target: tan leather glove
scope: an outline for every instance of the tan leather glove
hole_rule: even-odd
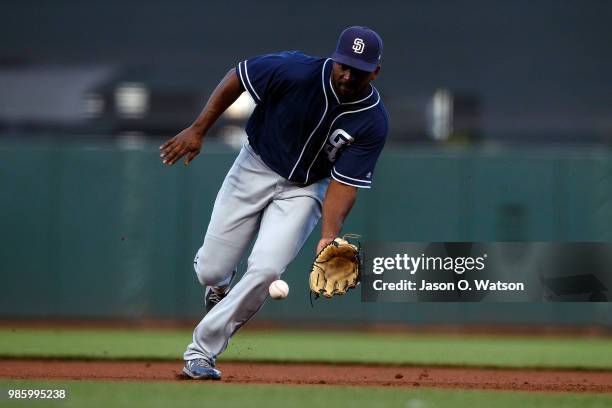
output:
[[[360,263],[359,248],[342,238],[335,238],[332,242],[322,249],[315,259],[310,275],[309,281],[311,291],[317,296],[320,294],[327,298],[331,298],[335,295],[343,295],[350,289],[356,287],[360,279]]]

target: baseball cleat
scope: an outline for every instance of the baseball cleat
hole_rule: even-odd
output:
[[[236,274],[236,270],[234,270],[229,283],[225,289],[207,286],[205,293],[205,308],[206,314],[224,298],[226,297],[229,292],[231,284]]]
[[[215,365],[211,365],[208,360],[201,358],[197,359],[185,361],[185,365],[183,369],[183,373],[193,379],[204,380],[208,379],[215,380],[221,380],[221,371],[213,367]]]

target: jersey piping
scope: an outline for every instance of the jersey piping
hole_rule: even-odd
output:
[[[323,92],[324,92],[325,108],[323,113],[318,123],[309,136],[303,147],[301,152],[292,170],[289,175],[288,179],[291,179],[303,155],[306,148],[312,137],[316,132],[323,121],[327,113],[328,105],[328,101],[324,78],[325,78],[325,68],[327,64],[331,59],[328,58],[324,63],[322,69],[321,75]]]
[[[252,85],[248,75],[247,61],[246,60],[238,64],[238,68],[240,76],[240,79],[244,87],[249,93],[257,103],[261,102],[261,99]],[[243,72],[240,64],[244,64],[244,74]],[[246,82],[243,77],[243,76],[243,74],[246,79]]]

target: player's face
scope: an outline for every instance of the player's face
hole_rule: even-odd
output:
[[[375,79],[380,69],[380,66],[373,72],[362,71],[351,67],[347,65],[334,62],[332,73],[332,78],[334,83],[334,87],[340,96],[347,98],[350,98],[360,96],[365,90],[370,81]]]

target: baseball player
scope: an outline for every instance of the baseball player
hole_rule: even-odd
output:
[[[222,113],[246,90],[257,104],[245,128],[248,138],[218,192],[204,240],[195,257],[194,266],[199,282],[206,287],[205,302],[206,314],[194,330],[192,342],[184,354],[184,373],[193,379],[221,379],[221,373],[215,366],[217,356],[225,350],[231,337],[261,308],[267,296],[270,283],[280,278],[322,216],[322,235],[317,247],[317,253],[337,236],[356,198],[357,188],[371,188],[375,165],[384,144],[388,128],[388,116],[378,91],[370,83],[379,74],[383,45],[381,37],[370,28],[354,26],[342,31],[332,58],[315,58],[296,51],[265,55],[242,61],[228,72],[216,88],[195,122],[160,147],[163,164],[172,165],[183,157],[186,166],[199,154],[204,136]],[[230,290],[236,267],[252,239],[255,243],[249,257],[245,274]]]

